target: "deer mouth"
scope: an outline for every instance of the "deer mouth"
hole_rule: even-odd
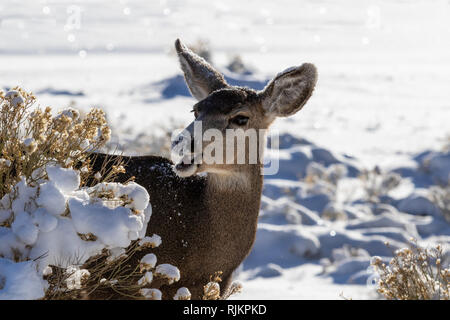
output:
[[[183,158],[179,163],[175,165],[175,172],[181,177],[188,177],[193,175],[197,172],[199,165],[198,159],[201,154],[197,156],[192,154],[184,157]]]

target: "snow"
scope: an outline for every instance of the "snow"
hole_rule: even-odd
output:
[[[100,203],[91,203],[75,198],[71,198],[68,203],[71,214],[73,223],[77,232],[84,234],[95,234],[102,243],[108,247],[127,247],[131,241],[136,239],[135,232],[140,231],[143,227],[144,214],[136,215],[132,214],[130,209],[122,207],[112,209],[105,205]]]
[[[169,54],[177,37],[189,44],[201,38],[210,40],[214,62],[231,84],[262,89],[273,76],[291,66],[311,61],[318,67],[319,81],[312,98],[296,116],[276,120],[272,128],[280,133],[280,171],[274,176],[266,176],[255,246],[235,274],[243,284],[243,292],[232,299],[356,299],[380,298],[373,287],[364,282],[373,275],[368,267],[372,255],[387,261],[395,249],[407,246],[411,236],[427,247],[441,242],[448,252],[450,225],[428,195],[432,186],[449,184],[450,153],[442,149],[448,135],[450,63],[449,2],[441,0],[431,3],[416,0],[407,2],[365,1],[314,2],[300,3],[293,1],[246,3],[235,0],[225,2],[167,1],[154,2],[131,0],[127,2],[128,14],[124,14],[122,3],[104,1],[84,2],[80,29],[66,28],[68,0],[45,4],[47,14],[42,14],[43,3],[25,0],[18,7],[13,0],[6,0],[0,5],[1,35],[5,44],[0,53],[4,61],[0,86],[6,90],[18,84],[36,93],[41,105],[66,106],[73,101],[83,112],[92,106],[101,106],[107,113],[115,140],[131,154],[148,154],[152,134],[173,121],[183,127],[192,120],[190,109],[195,102],[186,87],[175,56]],[[0,225],[0,254],[11,260],[17,251],[24,259],[49,254],[37,260],[43,266],[73,255],[87,257],[100,251],[109,238],[86,241],[80,239],[73,221],[64,215],[70,198],[82,217],[92,218],[83,207],[90,199],[86,192],[68,192],[75,184],[72,179],[65,188],[50,172],[50,181],[42,185],[36,209],[21,217],[23,224],[17,224],[16,232]],[[0,209],[0,223],[25,210],[25,204],[37,191],[21,183],[19,198],[10,209]],[[110,208],[118,218],[111,224],[126,233],[120,236],[122,245],[136,237],[135,228],[140,223]],[[239,54],[246,65],[250,63],[254,74],[238,74],[226,70],[230,55]],[[151,205],[144,209],[146,194],[135,189],[137,201],[126,208],[144,212],[143,228],[150,218]],[[382,173],[373,187],[357,177],[363,172],[373,169],[376,164]],[[382,181],[388,181],[395,173],[399,178],[399,185],[391,190],[382,190]],[[105,232],[95,221],[92,227],[77,221],[83,231]],[[367,199],[368,189],[383,191],[374,204]],[[144,297],[161,297],[160,292],[145,288]],[[142,243],[157,246],[165,239],[145,239]],[[31,224],[40,230],[31,250],[25,242],[33,242],[35,230]],[[110,204],[93,206],[105,215]],[[306,175],[316,176],[314,183],[305,182]],[[278,157],[267,149],[266,158]],[[143,229],[136,235],[144,238]]]
[[[190,300],[191,296],[191,294],[188,288],[184,287],[182,287],[178,289],[174,297],[172,298],[175,300]]]
[[[29,256],[32,259],[39,258],[39,267],[42,270],[49,265],[54,265],[63,267],[67,267],[74,264],[81,264],[87,260],[90,257],[100,253],[103,248],[102,244],[98,241],[83,241],[79,236],[71,220],[65,217],[58,218],[57,227],[49,232],[42,232],[40,233],[37,241],[31,250]]]
[[[82,284],[90,275],[89,271],[85,269],[80,269],[79,267],[75,266],[69,266],[65,271],[65,273],[69,276],[65,279],[66,285],[68,290],[81,289],[82,285]]]
[[[66,193],[72,192],[79,188],[80,182],[80,176],[75,170],[69,169],[53,166],[47,166],[46,169],[47,174],[50,181],[54,182],[57,187],[62,191]]]
[[[48,265],[45,269],[44,267],[43,273],[42,271],[43,276],[48,276],[52,274],[53,273],[53,269],[49,266]]]
[[[142,246],[148,246],[153,248],[161,245],[162,241],[161,237],[158,235],[154,234],[150,237],[146,236],[139,241],[139,245]]]
[[[144,270],[148,270],[153,269],[156,265],[157,261],[157,257],[152,253],[148,254],[145,255],[145,256],[141,258],[140,263],[140,267],[141,271]]]
[[[7,159],[1,158],[0,159],[0,165],[3,165],[9,167],[11,165],[11,161]]]
[[[442,243],[445,252],[450,252],[450,225],[444,220],[442,211],[430,199],[430,189],[434,184],[431,178],[437,173],[429,169],[424,173],[420,168],[421,157],[411,154],[411,160],[417,159],[418,164],[412,167],[409,162],[405,163],[411,170],[401,170],[401,165],[382,170],[370,177],[373,185],[352,174],[348,167],[365,168],[354,158],[346,159],[329,150],[325,152],[321,151],[321,156],[311,161],[312,150],[323,150],[312,143],[302,146],[304,157],[297,157],[299,140],[291,139],[292,145],[284,143],[280,154],[287,168],[272,176],[266,177],[261,210],[254,248],[242,265],[236,272],[236,278],[243,282],[243,292],[230,299],[300,299],[305,298],[338,299],[343,297],[355,299],[380,298],[372,282],[376,275],[370,264],[372,256],[381,257],[386,264],[395,250],[408,247],[412,239],[427,247]],[[292,181],[286,171],[296,166],[305,173],[296,181]],[[368,190],[380,192],[375,202],[367,197]],[[274,287],[279,288],[268,293],[257,288]],[[434,157],[439,157],[446,152],[433,151]],[[387,189],[388,183],[392,183],[397,187]]]
[[[46,284],[42,278],[38,274],[35,262],[29,261],[20,262],[16,263],[8,259],[0,258],[0,300],[28,300],[41,298],[45,293]]]
[[[438,207],[426,197],[422,195],[417,193],[413,193],[406,198],[401,200],[398,205],[398,209],[403,212],[410,213],[408,214],[425,215],[439,216],[443,214]]]
[[[55,229],[57,225],[58,221],[56,217],[50,214],[43,208],[38,208],[32,213],[33,223],[38,227],[40,231],[45,232],[49,232]]]
[[[149,271],[145,272],[144,276],[141,277],[138,281],[138,285],[143,286],[147,285],[152,283],[153,279],[153,273]]]
[[[25,101],[24,99],[18,91],[14,90],[10,90],[5,94],[5,98],[10,100],[11,102],[11,106],[15,107],[19,105],[19,104],[23,104]]]
[[[150,300],[161,300],[162,296],[162,294],[160,290],[151,288],[144,288],[140,289],[140,292],[143,297]]]
[[[15,219],[11,226],[14,233],[24,244],[28,245],[32,245],[36,242],[38,235],[39,231],[38,227],[34,225],[31,221],[30,215],[26,212],[23,211],[16,214]]]
[[[107,257],[107,261],[109,262],[113,262],[118,259],[121,258],[126,257],[126,250],[123,248],[117,247],[109,250],[109,256]]]
[[[126,196],[131,202],[127,204],[124,207],[133,209],[137,211],[142,211],[146,209],[150,199],[148,193],[145,188],[133,182],[129,182],[129,183],[125,185],[117,183],[108,183],[102,182],[89,189],[89,192],[99,192],[112,191],[118,198]]]
[[[66,209],[66,200],[62,192],[56,185],[53,181],[50,181],[40,185],[38,198],[36,200],[37,205],[42,207],[49,213],[55,216],[59,216],[59,215],[63,214]]]
[[[180,280],[180,272],[178,268],[172,265],[168,264],[161,264],[155,267],[155,275],[167,279],[168,283],[171,284]]]

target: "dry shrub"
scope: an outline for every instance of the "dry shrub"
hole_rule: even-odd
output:
[[[34,95],[17,87],[6,93],[0,92],[0,180],[0,198],[10,191],[23,175],[29,184],[44,178],[46,173],[44,169],[47,164],[57,164],[65,168],[79,167],[81,175],[82,183],[91,175],[89,153],[98,150],[105,145],[110,138],[111,131],[106,123],[104,111],[97,109],[93,109],[82,118],[77,110],[69,108],[52,117],[51,107],[42,108],[32,108],[36,100]],[[102,181],[111,177],[103,174]]]
[[[136,241],[114,259],[111,259],[111,252],[106,250],[100,255],[90,258],[80,269],[88,270],[90,275],[82,284],[80,288],[67,288],[67,279],[72,275],[64,269],[53,267],[54,271],[47,279],[49,286],[44,299],[49,300],[95,299],[107,299],[120,297],[123,299],[145,299],[139,292],[143,287],[137,284],[142,275],[138,263],[134,263],[133,256],[143,248]]]
[[[328,184],[328,189],[334,192],[337,186],[340,179],[344,178],[347,174],[347,169],[345,165],[339,164],[333,164],[328,167],[325,167],[319,163],[313,162],[307,166],[306,171],[306,175],[304,181],[311,184],[316,184],[320,182]]]
[[[442,265],[443,259],[443,251],[441,246],[439,245],[431,249],[424,249],[413,243],[409,248],[400,249],[396,251],[393,258],[388,265],[384,264],[380,257],[373,257],[372,264],[380,276],[378,283],[378,292],[390,300],[428,300],[432,299],[449,300],[450,297],[449,292],[450,269]]]
[[[219,271],[210,277],[210,281],[204,286],[203,291],[204,291],[202,299],[205,300],[226,300],[232,295],[236,294],[242,291],[242,284],[238,281],[233,282],[229,288],[221,295],[220,292],[220,282],[222,281],[221,277],[223,273]]]
[[[450,180],[447,186],[435,186],[431,188],[430,189],[430,193],[432,202],[440,209],[445,219],[449,222],[450,222]]]
[[[113,253],[108,250],[104,250],[101,254],[91,258],[77,270],[84,271],[87,275],[79,287],[69,286],[71,274],[66,271],[66,269],[52,267],[56,270],[45,279],[49,282],[49,287],[44,298],[46,300],[72,300],[76,299],[103,300],[113,299],[130,300],[160,300],[162,296],[161,291],[151,287],[159,287],[160,285],[173,283],[173,279],[169,279],[163,274],[157,273],[157,266],[149,266],[139,262],[142,256],[141,252],[150,248],[148,243],[141,244],[140,241],[135,241],[123,251]],[[185,294],[181,295],[177,293],[179,300],[190,300],[190,292],[183,287]]]
[[[235,55],[231,57],[229,62],[226,68],[231,71],[235,73],[246,75],[249,75],[253,73],[253,70],[245,64],[241,56],[239,55]]]
[[[399,174],[390,172],[388,173],[383,173],[377,165],[373,170],[366,170],[361,173],[359,177],[363,184],[363,186],[368,202],[378,203],[381,196],[387,195],[390,191],[394,189],[399,185],[401,181],[401,177]]]
[[[237,281],[234,281],[226,292],[221,296],[221,300],[225,300],[229,298],[229,297],[233,295],[241,292],[243,287],[241,282]]]

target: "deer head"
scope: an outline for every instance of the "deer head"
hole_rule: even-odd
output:
[[[229,85],[221,74],[203,59],[190,50],[177,39],[175,45],[185,80],[191,93],[199,102],[194,105],[192,110],[196,119],[173,141],[172,148],[181,156],[181,160],[175,165],[175,170],[179,176],[185,177],[204,172],[227,176],[242,174],[243,167],[250,164],[260,164],[265,143],[265,136],[260,132],[265,132],[276,118],[290,116],[301,110],[311,96],[317,81],[317,72],[314,65],[306,63],[298,67],[292,67],[280,73],[261,91]],[[244,142],[244,148],[239,148],[239,141]]]

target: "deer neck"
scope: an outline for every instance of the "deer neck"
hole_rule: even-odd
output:
[[[246,165],[238,173],[230,175],[226,175],[215,173],[208,173],[206,188],[206,204],[208,213],[211,236],[219,248],[226,243],[228,248],[236,248],[230,251],[229,255],[236,255],[235,259],[230,259],[236,261],[241,261],[249,252],[253,244],[257,226],[257,221],[259,212],[263,180],[261,173],[261,165]]]
[[[214,197],[215,195],[221,197],[226,197],[230,195],[243,194],[247,196],[250,193],[258,193],[258,191],[262,186],[262,180],[263,182],[261,171],[263,167],[259,164],[250,165],[241,165],[238,170],[231,173],[213,172],[208,172],[207,179],[206,191],[208,195]]]

